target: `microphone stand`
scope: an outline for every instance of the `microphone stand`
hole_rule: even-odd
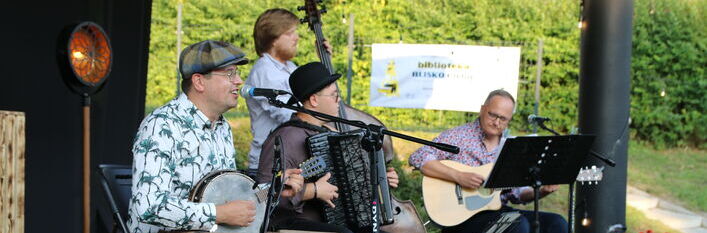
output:
[[[541,128],[550,132],[556,136],[560,136],[561,135],[557,132],[549,128],[545,125],[545,121],[543,120],[537,120],[537,125]]]
[[[569,205],[570,203],[568,214],[568,232],[573,233],[574,227],[574,186],[575,182],[570,182],[569,187]],[[539,192],[540,184],[535,182],[533,186],[534,190],[534,202],[535,219],[533,225],[535,228],[535,232],[539,232],[539,214],[538,210]],[[541,121],[537,121],[537,125],[541,128],[552,133],[552,134],[556,136],[560,136],[559,133],[551,129],[545,125],[543,120],[539,120]]]
[[[575,182],[571,182],[569,185],[569,199],[568,228],[568,232],[573,233],[574,231],[574,215],[575,207],[574,198],[575,186]],[[591,150],[590,149],[590,154],[608,165],[614,168],[615,164],[613,160],[606,158],[599,154]],[[541,128],[552,133],[556,136],[560,136],[559,133],[551,129],[545,125],[544,121],[537,121],[537,125]],[[537,199],[538,192],[535,193]],[[538,217],[536,212],[536,222]]]
[[[434,142],[406,135],[385,129],[383,126],[372,124],[366,124],[360,121],[353,121],[306,109],[300,106],[287,105],[281,101],[277,100],[274,96],[267,96],[268,100],[271,105],[281,108],[285,108],[299,112],[305,113],[316,117],[323,118],[332,122],[337,122],[357,127],[365,130],[365,134],[362,146],[368,151],[370,158],[371,197],[372,229],[373,233],[379,233],[378,215],[380,211],[378,211],[378,173],[377,164],[379,159],[374,152],[382,147],[383,135],[387,135],[422,144],[434,147],[441,150],[456,154],[459,152],[459,148],[455,146],[447,144]]]
[[[274,160],[272,170],[272,178],[267,197],[268,198],[266,203],[265,210],[265,218],[260,228],[260,233],[265,233],[269,224],[269,220],[275,208],[279,203],[279,198],[284,184],[281,180],[282,177],[277,175],[279,172],[284,170],[282,161],[281,140],[280,136],[278,136],[274,144]],[[280,177],[280,181],[278,183],[278,177]]]
[[[371,124],[366,124],[361,121],[354,121],[345,119],[314,111],[309,110],[299,106],[294,106],[288,105],[273,97],[267,97],[271,105],[281,108],[286,108],[295,111],[304,113],[329,120],[333,122],[337,122],[376,132],[414,142],[425,145],[431,146],[441,150],[455,154],[459,153],[459,147],[443,143],[438,143],[391,131],[379,125]]]

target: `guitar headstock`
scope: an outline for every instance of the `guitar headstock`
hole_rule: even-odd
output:
[[[326,159],[322,156],[315,156],[306,160],[300,164],[300,169],[302,169],[302,171],[301,175],[306,179],[320,175],[326,172],[327,172],[327,166]]]
[[[588,184],[596,184],[603,179],[603,173],[604,167],[598,168],[597,166],[593,166],[590,168],[586,167],[581,169],[580,170],[576,180],[582,184],[584,184],[584,182],[588,182]]]
[[[310,27],[311,28],[312,28],[317,24],[321,24],[321,14],[328,12],[323,4],[319,10],[317,5],[323,2],[323,0],[306,0],[304,1],[305,5],[297,8],[298,10],[307,12],[306,13],[306,17],[302,19],[301,18],[301,23],[308,23]]]

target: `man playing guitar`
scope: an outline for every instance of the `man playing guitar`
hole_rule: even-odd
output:
[[[421,171],[423,175],[453,182],[465,188],[479,189],[484,181],[484,175],[471,172],[463,172],[452,168],[444,164],[439,160],[452,160],[470,166],[475,167],[495,162],[497,153],[502,148],[498,146],[514,112],[515,101],[511,94],[503,90],[495,90],[490,93],[481,108],[478,119],[470,123],[442,132],[434,141],[458,146],[462,150],[456,155],[427,146],[423,146],[412,154],[409,159],[410,164]],[[503,205],[500,210],[489,210],[478,213],[461,224],[443,229],[442,232],[482,232],[497,221],[503,212],[519,211],[521,215],[518,222],[509,228],[507,232],[529,233],[531,229],[531,222],[534,218],[531,211],[522,211]],[[567,222],[558,214],[540,212],[540,220],[541,232],[549,232],[556,233],[567,232]],[[514,203],[526,203],[532,201],[534,196],[533,190],[527,186],[502,192],[501,199],[504,203],[510,201]],[[542,197],[557,190],[557,185],[541,186],[540,192]]]

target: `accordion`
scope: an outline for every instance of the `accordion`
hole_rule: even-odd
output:
[[[338,187],[339,198],[332,200],[336,208],[325,205],[323,212],[327,223],[347,226],[351,229],[359,229],[365,227],[370,227],[373,223],[371,209],[371,192],[370,161],[368,154],[361,146],[361,142],[364,135],[363,131],[357,130],[343,133],[333,132],[326,132],[310,136],[306,141],[312,158],[307,161],[320,160],[315,177],[307,179],[315,180],[328,172],[333,176],[328,182]],[[303,166],[303,177],[308,178],[304,173],[311,172],[313,166]]]

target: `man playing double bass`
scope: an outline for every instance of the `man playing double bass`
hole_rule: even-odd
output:
[[[485,178],[479,174],[471,172],[464,172],[453,169],[440,162],[440,160],[452,160],[473,167],[495,162],[503,132],[512,118],[515,106],[515,101],[511,94],[503,90],[495,90],[490,93],[481,107],[478,118],[474,121],[443,132],[434,141],[458,146],[461,151],[457,154],[453,154],[439,150],[429,146],[423,146],[412,154],[409,159],[409,164],[420,170],[424,175],[453,182],[467,188],[478,189],[482,184]],[[534,219],[532,211],[517,210],[507,206],[503,205],[500,210],[492,210],[480,212],[461,224],[443,229],[442,232],[468,232],[472,233],[483,232],[486,228],[495,223],[502,213],[514,211],[520,212],[518,223],[512,226],[505,232],[520,233],[531,233],[531,226],[530,221]],[[559,215],[552,213],[540,212],[540,220],[541,232],[552,233],[558,233],[567,232],[567,222]],[[527,187],[516,188],[501,194],[501,200],[505,202],[524,203],[532,201],[534,197],[533,189]],[[541,197],[551,193],[557,190],[558,185],[547,185],[541,187],[540,192]]]
[[[297,67],[291,60],[296,55],[299,38],[297,31],[299,20],[295,14],[285,9],[277,8],[267,10],[260,15],[256,21],[253,31],[256,52],[259,56],[252,68],[245,84],[254,87],[291,91],[288,80],[291,74]],[[260,154],[262,145],[268,135],[275,127],[289,120],[293,111],[288,109],[274,107],[268,103],[267,99],[261,98],[250,98],[245,100],[249,111],[253,140],[250,144],[248,174],[253,178],[257,172]],[[283,95],[280,100],[284,102],[288,100]],[[330,48],[327,42],[325,47]]]

